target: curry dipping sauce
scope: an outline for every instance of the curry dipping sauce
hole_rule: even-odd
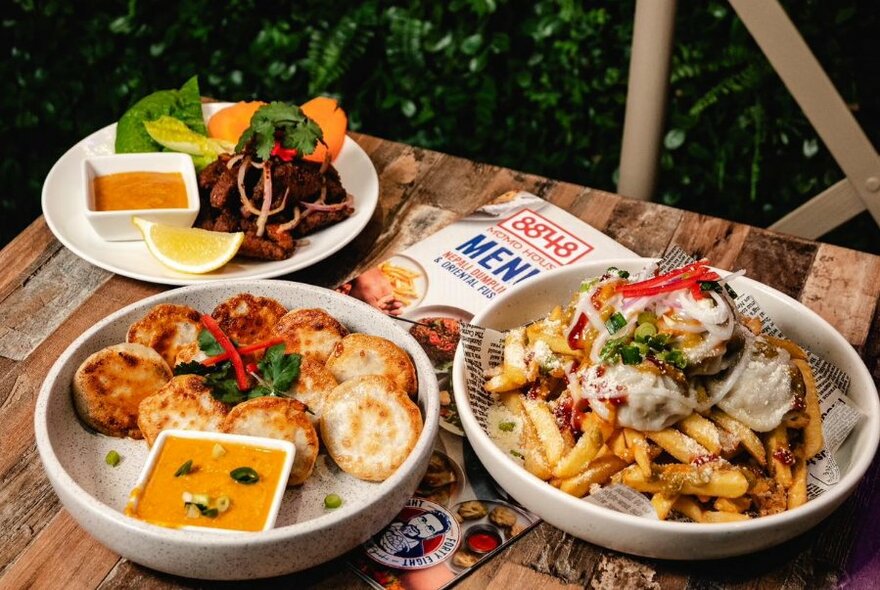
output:
[[[93,179],[94,211],[107,211],[182,208],[187,208],[187,192],[182,174],[178,172],[125,172],[98,176]]]
[[[252,444],[210,439],[199,439],[169,435],[160,449],[158,457],[145,484],[133,490],[125,514],[157,525],[175,528],[190,526],[245,531],[258,531],[263,530],[271,513],[281,477],[288,478],[285,466],[289,454],[281,448],[268,448],[260,445],[258,439]]]

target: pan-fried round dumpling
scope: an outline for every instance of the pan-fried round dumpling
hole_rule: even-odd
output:
[[[416,395],[417,389],[416,372],[409,355],[395,344],[384,338],[355,332],[345,337],[337,344],[327,361],[327,367],[336,379],[341,383],[353,378],[366,375],[379,375],[390,379],[397,388],[410,395]]]
[[[308,308],[292,310],[283,316],[274,327],[275,334],[284,338],[287,353],[293,352],[306,356],[313,356],[325,362],[338,342],[348,334],[348,330],[332,316],[322,309]]]
[[[111,436],[141,438],[141,432],[138,427],[138,407],[143,399],[154,394],[172,378],[171,370],[157,351],[141,344],[125,343],[107,347],[89,356],[76,371],[73,381],[73,401],[78,414],[84,422],[99,432]]]
[[[185,305],[167,304],[159,304],[152,308],[145,317],[132,324],[128,331],[126,341],[130,343],[136,343],[151,347],[159,353],[169,366],[173,366],[177,355],[181,348],[191,343],[196,342],[201,325],[199,312]]]
[[[137,423],[150,446],[154,443],[160,432],[167,429],[177,429],[218,432],[228,411],[226,405],[213,397],[211,388],[207,384],[204,377],[188,374],[174,377],[157,392],[141,401]]]
[[[293,464],[288,481],[288,485],[296,485],[304,482],[312,473],[318,455],[319,443],[316,431],[299,402],[291,399],[267,396],[249,400],[237,405],[230,411],[223,424],[223,432],[244,435],[265,437],[290,441],[295,445],[296,450]]]
[[[336,379],[320,360],[306,355],[301,361],[299,376],[291,388],[289,394],[295,399],[305,404],[310,412],[309,417],[315,423],[319,420],[323,410],[324,401],[338,384]]]
[[[195,361],[201,362],[208,358],[208,355],[203,352],[200,347],[198,342],[192,342],[186,345],[182,346],[178,349],[172,368],[173,367],[179,364]]]
[[[264,341],[272,337],[272,330],[281,317],[287,313],[287,309],[275,299],[244,293],[240,293],[219,304],[212,312],[212,316],[229,338],[240,345],[246,345]]]
[[[417,442],[423,426],[421,414],[417,405],[389,379],[374,374],[351,379],[337,386],[325,402],[320,424],[322,439],[328,452],[342,470],[360,479],[371,481],[382,481],[388,478],[406,459]]]

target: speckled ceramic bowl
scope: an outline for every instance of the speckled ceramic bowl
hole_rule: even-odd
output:
[[[47,474],[62,503],[81,526],[106,546],[135,562],[165,572],[188,577],[220,580],[275,576],[301,570],[332,559],[368,539],[392,519],[415,490],[426,469],[438,428],[439,396],[432,364],[414,339],[395,322],[361,301],[321,288],[282,281],[231,281],[175,289],[140,301],[105,318],[73,342],[49,371],[36,402],[35,423],[37,446]],[[383,483],[364,482],[341,472],[323,452],[313,474],[304,485],[287,490],[275,528],[266,532],[226,535],[162,528],[123,515],[123,509],[147,457],[147,444],[142,440],[114,438],[92,433],[76,417],[70,393],[73,374],[86,356],[106,346],[124,341],[128,327],[158,303],[180,303],[208,313],[222,300],[241,292],[273,297],[289,308],[316,307],[325,309],[353,331],[385,337],[407,350],[415,363],[419,381],[418,402],[425,424],[418,443],[402,466]],[[342,496],[344,505],[335,511],[325,511],[322,500],[330,492]],[[123,458],[116,468],[105,464],[105,455],[115,449]]]
[[[786,335],[847,373],[851,379],[848,395],[864,416],[835,454],[841,478],[829,491],[797,508],[778,514],[740,522],[705,524],[653,520],[612,510],[569,495],[541,480],[524,469],[493,442],[478,421],[468,395],[462,346],[456,353],[453,371],[455,398],[465,432],[478,457],[495,480],[520,503],[551,524],[579,538],[610,549],[655,558],[686,560],[725,558],[766,549],[801,534],[825,518],[853,492],[873,459],[880,439],[880,405],[876,388],[869,372],[856,352],[836,330],[818,315],[787,295],[742,276],[730,283],[737,292],[752,295],[767,314]],[[654,260],[637,258],[598,261],[561,268],[545,273],[503,294],[473,319],[474,324],[500,330],[510,329],[544,316],[556,305],[567,301],[585,278],[598,276],[611,266],[637,273]]]

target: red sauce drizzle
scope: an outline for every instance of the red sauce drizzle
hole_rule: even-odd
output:
[[[694,458],[691,462],[691,464],[697,467],[701,466],[714,461],[717,461],[719,457],[713,453],[701,455]]]
[[[481,553],[487,553],[497,548],[500,544],[500,539],[496,536],[492,534],[484,532],[471,534],[467,539],[467,544],[471,550]]]
[[[587,322],[587,318],[585,314],[581,313],[576,323],[568,335],[567,339],[568,341],[569,347],[575,350],[582,348],[583,331]]]
[[[792,452],[787,448],[783,447],[776,450],[772,455],[774,459],[785,465],[789,466],[795,464],[795,458]]]

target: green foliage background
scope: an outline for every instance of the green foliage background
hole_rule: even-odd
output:
[[[175,88],[193,73],[199,74],[203,94],[228,100],[277,99],[301,102],[318,93],[341,97],[354,130],[607,190],[615,189],[632,29],[633,1],[539,0],[533,3],[492,0],[322,2],[188,1],[175,8],[159,2],[99,2],[86,7],[60,1],[17,1],[0,16],[0,31],[9,50],[0,65],[5,92],[1,96],[0,138],[2,142],[0,244],[7,241],[38,215],[42,181],[54,161],[74,142],[116,119],[138,98],[156,89]],[[679,3],[669,114],[657,201],[759,225],[767,225],[843,175],[726,2]],[[790,14],[877,146],[880,116],[878,12],[869,0],[784,2]],[[827,239],[866,249],[880,250],[877,227],[866,214]]]

